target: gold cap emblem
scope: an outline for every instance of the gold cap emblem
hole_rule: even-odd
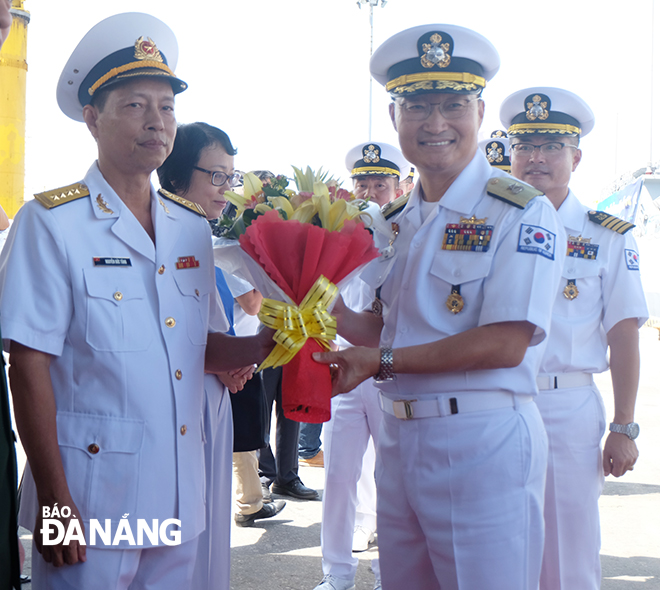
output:
[[[363,158],[365,162],[370,163],[378,163],[380,160],[380,149],[376,145],[370,144],[363,149]]]
[[[449,53],[450,45],[448,42],[442,43],[442,36],[438,33],[434,33],[430,38],[430,43],[423,43],[422,48],[421,63],[424,68],[431,68],[436,65],[441,68],[445,68],[448,67],[451,61],[451,57]]]
[[[135,43],[135,48],[134,57],[138,60],[145,60],[163,62],[163,59],[156,45],[152,39],[148,38],[146,41],[142,35]]]
[[[527,120],[533,121],[537,119],[542,121],[547,119],[549,115],[547,108],[549,103],[539,95],[535,95],[531,97],[531,102],[526,102],[527,109],[526,114]]]

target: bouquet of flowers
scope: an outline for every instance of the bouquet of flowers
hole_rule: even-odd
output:
[[[294,167],[297,192],[288,189],[288,180],[283,176],[277,176],[265,185],[250,172],[244,176],[244,193],[226,192],[225,196],[235,209],[233,213],[222,217],[214,231],[216,264],[224,270],[247,280],[265,296],[258,318],[267,326],[276,330],[274,338],[276,346],[260,368],[283,366],[282,393],[284,412],[289,418],[303,422],[322,422],[330,419],[331,376],[329,368],[312,360],[311,353],[327,349],[336,336],[336,323],[330,312],[340,285],[347,281],[365,264],[379,255],[361,218],[367,206],[321,172],[315,173],[308,168],[305,172]]]

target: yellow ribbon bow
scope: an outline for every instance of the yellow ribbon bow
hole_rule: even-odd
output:
[[[277,343],[275,347],[257,370],[284,365],[291,361],[310,337],[314,339],[326,350],[330,349],[329,343],[336,338],[336,320],[327,310],[328,305],[333,301],[338,291],[337,286],[321,275],[309,291],[299,306],[294,305],[270,299],[263,300],[258,316],[262,323],[266,326],[277,330],[272,339]]]

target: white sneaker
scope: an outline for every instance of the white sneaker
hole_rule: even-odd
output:
[[[316,586],[314,590],[355,590],[355,586],[353,581],[345,579],[330,575],[325,575],[319,584]]]
[[[355,526],[354,531],[352,547],[352,552],[362,552],[367,550],[369,546],[374,540],[374,532],[363,526],[357,525],[359,526]]]

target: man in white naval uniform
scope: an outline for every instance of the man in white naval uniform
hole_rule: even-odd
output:
[[[363,460],[370,438],[377,444],[382,414],[372,382],[363,382],[352,392],[332,398],[332,417],[325,427],[325,481],[321,535],[322,561],[324,577],[315,590],[353,590],[358,560],[352,553],[354,536],[366,535],[362,542],[367,546],[374,538],[375,518],[369,528],[366,521],[358,530],[355,525],[358,500],[358,481],[363,487],[363,497],[372,503],[364,509],[374,512],[376,507],[376,491],[373,462]],[[398,185],[400,177],[408,177],[410,166],[398,148],[383,142],[371,142],[354,146],[346,155],[345,162],[353,180],[355,196],[382,207],[403,194]],[[374,298],[374,290],[357,276],[342,291],[345,304],[351,309],[358,311],[369,308]],[[375,588],[381,588],[378,558],[371,560],[375,577]],[[371,464],[371,472],[363,472],[363,463],[368,470]],[[349,344],[341,340],[340,346]]]
[[[476,32],[452,25],[436,24],[411,28],[388,39],[372,56],[371,73],[395,99],[389,108],[403,154],[419,173],[419,181],[402,213],[391,218],[393,236],[382,254],[361,276],[373,286],[379,286],[383,315],[350,312],[339,302],[335,309],[340,333],[359,347],[315,356],[336,366],[336,391],[348,391],[375,374],[384,416],[377,452],[379,551],[383,589],[422,588],[429,590],[535,590],[539,581],[543,541],[543,497],[548,444],[537,407],[532,403],[537,367],[527,349],[543,341],[549,328],[552,305],[561,270],[555,245],[565,240],[556,212],[539,192],[492,167],[477,149],[477,133],[485,112],[480,93],[499,68],[499,57],[493,45]]]
[[[189,588],[198,536],[204,527],[204,469],[202,427],[204,369],[218,371],[257,362],[263,355],[258,342],[249,339],[228,345],[229,336],[206,333],[227,327],[221,306],[216,303],[211,239],[202,211],[184,199],[157,194],[149,177],[169,154],[176,131],[173,96],[187,87],[175,77],[176,41],[170,28],[148,14],[128,13],[105,19],[84,36],[65,67],[58,88],[58,102],[67,116],[86,123],[98,145],[98,158],[81,183],[41,194],[20,209],[0,261],[0,304],[4,341],[10,352],[10,374],[18,426],[29,461],[20,522],[34,532],[33,581],[34,589],[145,588]],[[71,523],[84,526],[86,546],[79,537],[48,545],[42,532],[44,509],[53,512],[56,505],[66,531]],[[151,537],[139,535],[139,522],[159,526],[169,519],[179,520]],[[110,538],[90,545],[92,520],[110,532]]]
[[[648,314],[640,278],[637,246],[631,232],[633,225],[608,214],[588,210],[569,188],[571,174],[582,160],[578,141],[594,127],[594,116],[587,104],[574,93],[558,88],[537,87],[520,90],[508,97],[501,106],[501,119],[509,130],[512,152],[512,173],[545,193],[559,213],[568,240],[561,279],[553,311],[550,337],[539,353],[543,353],[538,380],[539,395],[536,401],[544,421],[549,441],[549,455],[545,501],[546,533],[540,590],[597,590],[601,584],[599,500],[605,475],[621,476],[633,468],[638,455],[635,441],[639,428],[634,422],[634,410],[639,378],[638,328],[646,321]],[[614,419],[602,453],[600,447],[606,424],[602,399],[591,375],[608,369],[608,346],[614,398]]]

